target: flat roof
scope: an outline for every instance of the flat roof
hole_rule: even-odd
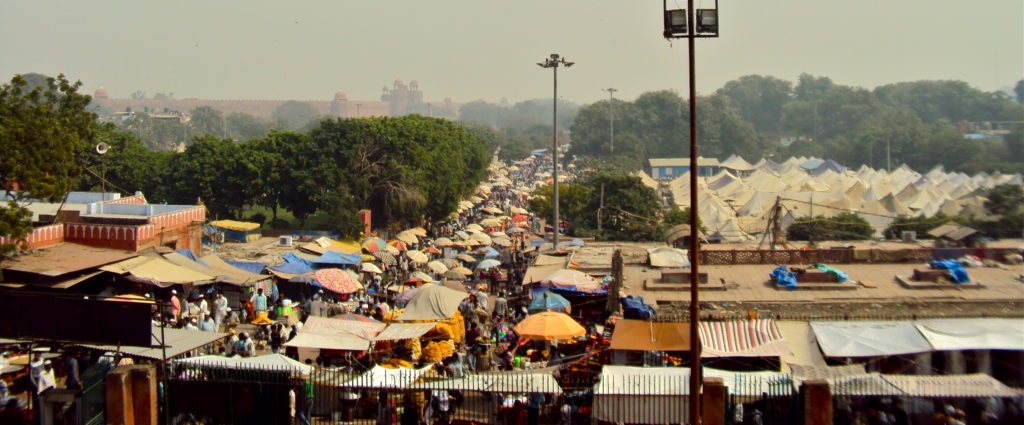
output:
[[[88,246],[69,243],[62,243],[52,247],[41,249],[37,251],[17,256],[10,260],[3,263],[3,269],[38,274],[52,277],[74,272],[94,268],[138,256],[135,252]]]

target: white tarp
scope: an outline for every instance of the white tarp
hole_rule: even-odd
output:
[[[1018,319],[976,318],[968,319],[942,319],[920,320],[914,322],[915,326],[935,350],[981,350],[985,349],[1004,350],[1024,350],[1024,320]]]
[[[932,347],[910,321],[866,321],[864,322],[811,322],[811,327],[822,351],[826,357],[866,357],[921,353],[933,351]]]
[[[342,384],[343,387],[358,388],[394,388],[392,389],[404,388],[418,380],[421,376],[432,368],[434,364],[432,363],[418,369],[397,368],[393,369],[385,368],[377,365],[363,374],[356,377],[349,381]]]
[[[467,376],[463,378],[438,380],[412,384],[408,389],[429,389],[475,391],[482,391],[502,393],[528,393],[533,392],[553,394],[561,393],[562,389],[551,373],[558,367],[540,369],[476,374]]]
[[[594,388],[594,401],[593,410],[595,418],[603,421],[629,423],[687,423],[688,412],[689,368],[615,366],[605,365]]]
[[[650,263],[652,267],[669,268],[688,268],[690,264],[687,251],[681,249],[669,247],[660,247],[652,249],[648,249]]]
[[[314,368],[292,359],[282,354],[268,354],[266,355],[251,357],[227,357],[215,355],[209,355],[180,359],[173,362],[176,364],[194,366],[215,367],[237,369],[250,369],[275,371],[284,370],[291,370],[300,373],[309,374],[313,372]]]

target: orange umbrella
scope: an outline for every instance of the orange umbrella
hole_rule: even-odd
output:
[[[519,336],[536,340],[562,340],[575,338],[586,334],[586,330],[571,317],[563,313],[547,311],[539,313],[529,316],[514,327],[514,330]]]

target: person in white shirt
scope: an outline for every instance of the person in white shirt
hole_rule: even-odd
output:
[[[195,331],[199,330],[197,326],[197,321],[195,318],[191,318],[187,324],[185,325],[185,329],[187,330],[191,330]]]
[[[50,388],[56,388],[56,381],[53,368],[50,360],[46,360],[44,363],[37,386],[37,394],[41,394]]]
[[[224,295],[219,291],[214,304],[214,319],[218,329],[221,327],[228,312],[230,311],[228,305],[228,301]]]
[[[202,294],[199,294],[198,307],[199,312],[198,319],[201,322],[205,321],[206,317],[208,316],[210,312],[209,305],[207,301]]]

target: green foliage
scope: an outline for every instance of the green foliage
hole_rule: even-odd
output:
[[[201,106],[194,109],[190,112],[190,126],[196,135],[214,135],[222,137],[227,137],[226,129],[227,125],[224,116],[220,111],[208,106]]]
[[[892,239],[900,239],[903,231],[915,231],[918,239],[930,239],[929,231],[952,221],[952,219],[941,212],[931,217],[900,217],[894,220],[886,229],[884,233],[887,238]]]
[[[953,122],[962,121],[996,121],[1019,120],[1021,115],[1021,109],[1007,96],[981,91],[962,81],[921,81],[895,83],[878,87],[874,91],[875,96],[883,103],[894,108],[908,108],[914,111],[924,122],[929,123],[942,119]]]
[[[689,206],[681,210],[677,207],[664,214],[662,221],[662,233],[672,227],[681,224],[691,224],[691,210]],[[698,227],[699,231],[706,233],[706,229],[703,225],[702,221],[698,219]]]
[[[93,145],[80,145],[76,154],[80,165],[87,168],[88,172],[82,173],[75,185],[76,190],[90,191],[97,190],[120,191],[130,193],[137,191],[143,192],[151,202],[162,199],[165,194],[163,176],[167,174],[166,161],[168,154],[156,152],[147,148],[140,139],[129,133],[123,132],[110,122],[96,125],[95,134],[95,143],[106,143],[110,147],[105,155],[97,154]],[[108,183],[104,184],[98,176],[104,177]]]
[[[783,108],[793,97],[793,85],[788,81],[769,76],[755,75],[747,75],[728,82],[715,93],[729,99],[731,104],[735,106],[741,117],[752,124],[759,131],[769,133],[775,133],[779,131]]]
[[[77,92],[81,82],[70,83],[63,75],[46,79],[45,85],[37,81],[31,85],[21,75],[15,75],[9,83],[0,85],[0,182],[16,182],[23,187],[22,191],[9,193],[13,198],[0,208],[0,235],[11,235],[16,240],[22,240],[31,230],[30,215],[21,205],[22,201],[29,199],[60,202],[71,188],[80,170],[74,154],[79,147],[94,145],[95,136],[93,123],[97,117],[89,111],[90,97]],[[15,249],[14,245],[0,246],[0,253]]]
[[[1002,184],[994,187],[987,193],[987,199],[984,204],[985,207],[990,213],[998,215],[1012,215],[1021,212],[1024,207],[1024,189],[1021,185],[1009,184]]]
[[[279,130],[297,130],[302,128],[317,118],[319,114],[315,108],[308,103],[296,101],[286,101],[275,109],[272,114],[272,119],[278,123],[272,127]]]
[[[254,196],[258,187],[252,183],[258,179],[258,169],[251,158],[247,158],[241,146],[230,140],[207,135],[198,138],[182,153],[171,158],[169,165],[169,182],[170,180],[169,197],[171,202],[183,204],[195,203],[201,200],[213,217],[217,219],[242,217],[242,209]]]
[[[874,230],[866,220],[854,213],[846,212],[830,218],[823,216],[801,218],[787,228],[787,239],[792,240],[812,240],[816,241],[831,240],[860,240],[869,239],[874,235]]]
[[[578,184],[565,184],[559,183],[559,211],[560,219],[570,223],[570,234],[577,225],[576,221],[584,217],[584,211],[591,199],[592,190],[589,186]],[[553,185],[545,185],[536,189],[529,203],[529,210],[539,217],[543,217],[550,223],[553,219]]]
[[[235,112],[226,116],[228,131],[228,136],[237,140],[249,140],[264,137],[269,133],[269,125],[259,118],[247,114]]]

